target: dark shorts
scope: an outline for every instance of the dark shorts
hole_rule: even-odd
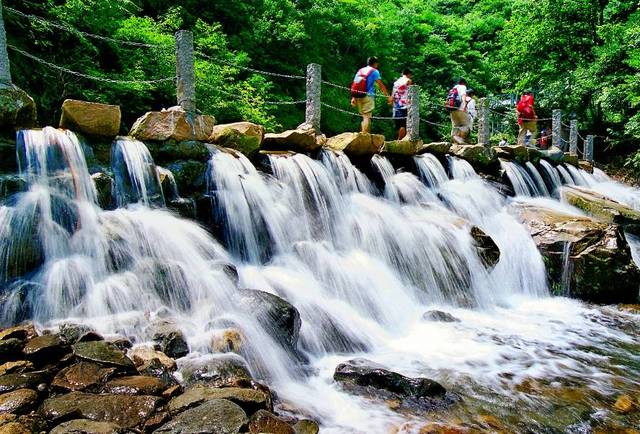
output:
[[[406,128],[406,118],[408,114],[408,109],[404,109],[394,108],[393,111],[393,117],[399,119],[395,119],[395,125],[397,129],[402,128]]]

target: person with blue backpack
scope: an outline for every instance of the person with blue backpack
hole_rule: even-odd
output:
[[[452,141],[459,144],[466,144],[468,138],[471,132],[473,121],[473,117],[467,111],[467,104],[473,99],[468,97],[467,83],[464,78],[460,78],[455,85],[449,90],[445,104],[445,108],[450,112],[450,116],[452,127],[451,133]]]
[[[372,115],[375,108],[376,84],[387,98],[389,105],[392,105],[393,99],[389,94],[386,87],[382,81],[379,69],[379,60],[375,57],[370,57],[367,62],[367,66],[360,69],[355,76],[351,88],[351,105],[357,108],[363,119],[361,125],[361,131],[369,134]]]

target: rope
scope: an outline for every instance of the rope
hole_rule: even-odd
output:
[[[422,118],[420,118],[420,122],[421,121],[427,124],[439,127],[448,127],[447,125],[433,122]]]
[[[68,69],[46,61],[36,56],[26,52],[8,43],[7,47],[16,52],[48,67],[62,72],[82,78],[94,81],[116,84],[148,84],[148,85],[166,82],[175,81],[176,77],[170,77],[153,80],[126,80],[97,77],[74,71]]]
[[[76,34],[79,34],[89,38],[105,41],[118,44],[141,48],[160,48],[167,49],[171,47],[166,46],[143,43],[132,41],[122,40],[104,36],[93,34],[79,30],[63,24],[56,23],[41,17],[35,15],[27,14],[7,6],[3,8],[12,14],[34,21],[51,26],[55,28]]]
[[[196,54],[208,60],[215,62],[221,63],[228,66],[251,72],[267,76],[277,77],[281,78],[299,80],[306,80],[306,76],[284,74],[265,71],[241,65],[218,58],[210,56],[196,50]]]
[[[199,84],[204,84],[209,89],[220,94],[226,95],[236,101],[242,101],[238,94],[231,93],[226,91],[222,89],[203,82]],[[307,100],[298,100],[296,101],[259,101],[263,104],[268,105],[293,105],[306,104]],[[276,96],[278,95],[268,94],[268,96]]]
[[[346,90],[350,92],[351,92],[351,88],[333,83],[328,81],[323,80],[322,79],[321,84],[329,86],[337,89]],[[378,98],[389,98],[389,96],[381,93],[375,92],[373,96],[377,97]]]
[[[321,102],[322,106],[324,106],[335,111],[346,114],[356,117],[361,116],[361,114],[339,108],[323,102]],[[376,116],[372,116],[371,119],[378,120],[403,120],[408,119],[405,117],[396,117]]]

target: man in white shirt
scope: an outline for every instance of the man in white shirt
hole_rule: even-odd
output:
[[[450,111],[450,115],[452,126],[451,136],[454,143],[465,144],[471,131],[469,115],[467,112],[467,105],[469,102],[466,79],[460,78],[457,83],[453,88],[457,91],[457,96],[459,99],[459,106],[456,108]],[[474,111],[475,109],[475,102],[474,104]]]
[[[469,128],[472,132],[475,118],[477,117],[477,113],[476,102],[474,98],[475,94],[474,89],[468,89],[464,98],[465,110],[469,118]]]

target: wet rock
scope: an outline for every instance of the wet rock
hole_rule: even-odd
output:
[[[98,204],[102,209],[108,210],[113,208],[115,204],[114,193],[113,195],[114,187],[114,179],[108,174],[103,172],[99,172],[91,175],[97,194]]]
[[[61,370],[54,378],[51,384],[52,388],[67,391],[75,391],[96,390],[110,378],[116,372],[116,368],[106,368],[94,363],[82,361]]]
[[[540,149],[533,147],[527,147],[528,156],[528,160],[534,164],[538,164],[543,155]]]
[[[28,359],[37,363],[53,363],[57,361],[70,351],[69,350],[68,346],[62,341],[58,335],[53,334],[51,335],[45,335],[36,337],[28,341],[24,347],[23,352]]]
[[[81,359],[98,363],[103,365],[115,367],[115,368],[126,371],[131,371],[135,368],[132,361],[126,356],[124,352],[117,348],[114,344],[103,341],[91,341],[89,342],[80,342],[73,345],[73,352],[75,356]]]
[[[59,335],[62,339],[64,341],[69,344],[74,344],[78,342],[98,341],[104,339],[90,327],[85,325],[65,323],[59,327]]]
[[[26,324],[17,326],[4,329],[5,330],[0,331],[0,341],[8,339],[17,339],[21,341],[35,337],[37,333],[32,323],[28,323]]]
[[[472,226],[470,233],[475,242],[476,249],[485,266],[491,271],[498,263],[500,259],[500,249],[492,238],[479,228],[476,226]]]
[[[495,157],[484,145],[471,145],[453,144],[449,151],[453,155],[467,161],[475,167],[490,165],[496,161]]]
[[[295,351],[296,349],[301,323],[300,315],[296,308],[283,299],[277,296],[266,292],[256,290],[244,289],[238,291],[238,306],[242,309],[254,315],[256,318],[271,335],[286,348]]]
[[[49,377],[48,373],[41,371],[34,371],[36,372],[17,373],[7,374],[0,376],[0,393],[5,393],[20,389],[32,389],[37,390],[39,385],[47,382]]]
[[[0,201],[3,201],[9,197],[19,192],[25,191],[27,187],[27,183],[23,177],[16,175],[0,175]],[[0,163],[0,172],[2,172],[2,166]],[[0,159],[1,157],[1,149],[0,151]]]
[[[174,140],[178,142],[195,140],[196,141],[206,142],[210,136],[216,122],[214,116],[204,115],[197,115],[177,109],[172,109],[167,111],[157,112],[148,112],[136,121],[130,131],[130,136],[142,141],[161,141]]]
[[[619,225],[606,223],[591,218],[565,214],[555,210],[536,205],[514,204],[511,210],[527,227],[543,257],[553,288],[559,293],[563,288],[563,271],[565,267],[565,253],[569,245],[569,263],[573,270],[569,284],[569,296],[597,303],[617,303],[634,302],[638,296],[638,281],[640,277],[640,271],[634,262],[623,230]]]
[[[435,142],[431,143],[425,144],[418,150],[417,154],[429,153],[443,156],[450,152],[449,151],[452,145],[450,142]]]
[[[284,132],[276,134],[269,133],[265,134],[262,146],[263,150],[288,151],[292,151],[302,153],[307,153],[316,151],[320,149],[320,145],[316,140],[316,133],[314,129],[298,129],[294,130],[288,130]]]
[[[34,100],[24,91],[15,86],[4,86],[0,88],[0,129],[31,128],[36,125],[37,114],[36,107]]]
[[[283,420],[269,412],[264,410],[260,410],[251,417],[248,425],[249,433],[254,434],[266,433],[277,434],[296,434],[293,428]]]
[[[258,151],[264,139],[265,133],[264,127],[248,122],[237,122],[232,124],[216,125],[213,129],[209,141],[214,144],[239,151],[246,155],[251,155]]]
[[[449,313],[441,311],[435,310],[431,310],[423,314],[423,320],[433,322],[444,322],[446,323],[459,322],[461,321]]]
[[[168,406],[169,410],[172,414],[178,413],[201,404],[203,402],[215,399],[226,399],[240,406],[249,416],[259,410],[272,410],[271,401],[271,397],[265,392],[258,390],[244,388],[230,387],[216,388],[204,386],[195,386],[188,389],[181,395],[174,398],[170,401]]]
[[[21,373],[27,370],[33,369],[33,363],[29,361],[23,360],[13,361],[7,362],[1,365],[0,366],[0,376],[9,373]]]
[[[4,425],[0,426],[0,434],[32,434],[33,432],[29,427],[22,423],[18,422],[11,422]]]
[[[578,167],[583,170],[589,173],[593,173],[594,169],[593,163],[585,160],[580,160],[578,164]]]
[[[167,204],[167,208],[168,208],[176,213],[181,217],[187,219],[195,219],[197,215],[196,204],[194,200],[189,198],[180,198],[182,197],[170,200]]]
[[[165,388],[165,384],[160,379],[149,376],[130,376],[128,377],[122,377],[111,380],[105,385],[104,390],[105,392],[115,394],[140,395],[152,395],[157,396],[161,395]]]
[[[22,346],[22,341],[14,338],[6,339],[0,341],[0,361],[4,361],[15,360],[21,357]]]
[[[319,426],[317,422],[310,420],[305,419],[299,421],[293,426],[295,434],[319,434]]]
[[[561,162],[564,158],[564,152],[559,148],[555,146],[551,146],[548,150],[542,150],[538,151],[542,154],[542,158],[544,158],[553,162]]]
[[[95,136],[115,137],[120,131],[121,114],[120,107],[115,105],[109,105],[83,101],[68,99],[63,102],[60,123],[60,128],[69,129],[73,131]]]
[[[245,362],[241,357],[231,353],[227,354],[210,356],[184,361],[180,369],[186,386],[201,384],[207,385],[213,387],[237,387],[244,388],[253,386],[253,379]]]
[[[472,431],[466,428],[459,426],[432,422],[420,428],[419,434],[472,434],[478,431]]]
[[[561,197],[568,203],[576,207],[581,209],[588,214],[609,223],[619,223],[619,224],[636,226],[636,230],[632,232],[638,232],[638,227],[640,227],[640,212],[591,190],[576,186],[563,186],[560,190]]]
[[[565,151],[564,155],[563,162],[574,166],[578,166],[579,163],[579,159],[577,155],[573,155]]]
[[[19,389],[17,390],[0,395],[0,413],[24,414],[34,408],[38,400],[38,395],[36,391],[29,389]]]
[[[210,153],[206,144],[200,141],[193,140],[183,141],[168,140],[161,142],[149,142],[145,143],[151,154],[157,164],[164,164],[178,160],[193,160],[203,162],[207,162],[210,157]]]
[[[77,419],[62,423],[51,430],[49,434],[118,434],[124,431],[116,424],[108,422],[99,422],[83,419]]]
[[[155,431],[156,434],[167,433],[175,434],[190,433],[238,434],[248,421],[246,414],[242,409],[231,401],[221,399],[207,401],[196,407],[185,411]]]
[[[396,140],[394,141],[389,141],[385,142],[382,151],[385,154],[399,155],[406,156],[411,156],[416,155],[419,149],[421,149],[423,144],[421,140],[416,141],[402,140]]]
[[[169,370],[157,359],[153,359],[150,361],[145,363],[138,368],[138,373],[141,375],[149,376],[157,378],[160,380],[168,387],[175,385],[177,383],[176,379],[172,373],[173,372]]]
[[[615,410],[619,413],[626,414],[631,412],[637,409],[637,405],[631,397],[627,395],[620,395],[617,399],[614,405]]]
[[[342,151],[350,157],[358,157],[371,156],[375,154],[380,153],[384,144],[384,137],[385,136],[365,133],[354,133],[348,132],[329,138],[326,145],[329,148],[336,151]]]
[[[162,392],[162,397],[167,400],[175,397],[181,394],[182,394],[183,390],[182,386],[178,384],[177,384],[167,388],[167,389]]]
[[[128,354],[133,361],[136,367],[138,368],[154,360],[158,360],[163,367],[172,372],[177,369],[177,365],[174,359],[170,358],[165,354],[150,347],[144,346],[140,346],[130,350]]]
[[[157,413],[145,422],[144,427],[144,432],[152,432],[166,423],[170,420],[170,416],[168,412],[163,411]]]
[[[446,394],[445,388],[438,383],[432,380],[424,378],[410,378],[388,370],[382,366],[366,359],[353,359],[339,365],[336,369],[334,375],[334,380],[343,384],[385,390],[403,397],[425,398],[442,397]]]
[[[152,339],[155,345],[155,349],[162,352],[168,356],[174,358],[174,359],[186,356],[189,352],[189,348],[183,333],[179,330],[175,324],[165,321],[161,321],[152,325]]]
[[[211,339],[211,344],[210,346],[213,352],[221,353],[232,352],[238,353],[242,347],[242,343],[244,342],[244,337],[241,331],[237,329],[231,328],[214,333]]]
[[[178,189],[182,194],[187,195],[203,190],[205,186],[205,175],[207,168],[206,163],[193,160],[182,160],[169,163],[166,167],[173,173]]]
[[[529,159],[529,155],[528,148],[523,145],[506,145],[502,146],[498,146],[494,148],[495,152],[500,154],[501,157],[510,160],[514,160],[522,164],[526,163]]]
[[[108,340],[108,342],[109,342],[116,346],[116,348],[121,349],[119,350],[125,351],[131,348],[132,348],[133,344],[130,339],[123,337],[113,337]]]
[[[110,422],[124,428],[130,428],[142,425],[154,412],[159,402],[159,398],[148,396],[110,395],[96,395],[78,392],[73,392],[45,400],[39,411],[46,418],[54,421],[66,419],[70,417],[78,417],[95,421]]]

